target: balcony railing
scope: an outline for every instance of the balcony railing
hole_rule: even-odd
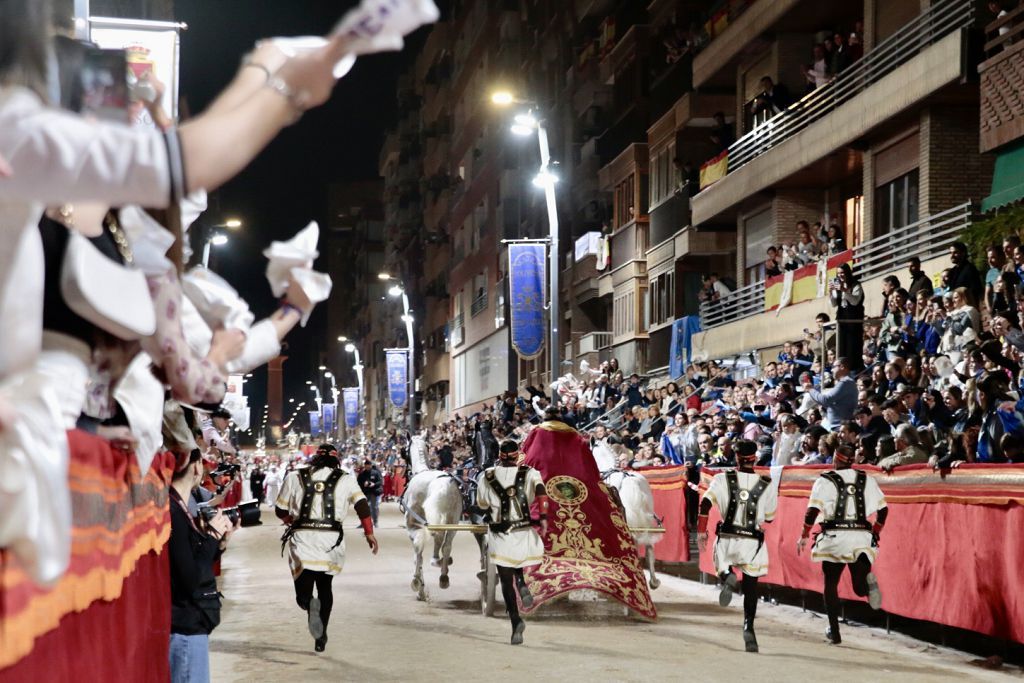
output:
[[[488,308],[488,294],[485,292],[473,300],[471,304],[471,316],[475,316]]]
[[[942,255],[961,233],[969,227],[975,214],[974,206],[970,201],[933,215],[853,247],[852,267],[856,276],[863,280],[877,277],[893,271],[902,266],[911,258],[916,256],[923,261]],[[765,280],[735,290],[718,301],[702,304],[700,310],[703,329],[708,329],[765,312]]]
[[[783,111],[738,139],[728,150],[728,171],[732,172],[805,129],[852,99],[948,34],[971,25],[975,17],[974,0],[943,0],[934,4],[873,49],[826,85],[818,88]]]
[[[452,348],[461,345],[464,341],[464,318],[463,314],[458,314],[452,321],[450,327],[450,341]]]
[[[602,331],[598,332],[592,332],[582,335],[579,340],[579,354],[599,351],[612,345],[613,334],[611,332]]]

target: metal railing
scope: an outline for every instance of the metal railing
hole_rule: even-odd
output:
[[[488,303],[488,294],[485,292],[473,300],[471,304],[471,316],[475,316],[481,312],[487,309]]]
[[[464,318],[463,314],[458,314],[452,321],[450,327],[450,342],[452,347],[461,345],[464,341]]]
[[[835,110],[948,34],[971,25],[975,18],[974,0],[944,0],[934,4],[825,85],[816,89],[784,110],[736,140],[728,149],[728,171],[733,172]]]
[[[975,215],[975,205],[969,201],[867,241],[854,247],[852,267],[856,276],[863,280],[877,277],[893,271],[906,264],[909,259],[916,256],[923,261],[942,255],[970,225]],[[738,289],[718,301],[702,304],[700,308],[702,327],[708,329],[765,312],[765,280]]]
[[[579,354],[601,351],[601,349],[612,346],[613,334],[610,332],[602,331],[598,332],[596,331],[582,335],[579,340]]]

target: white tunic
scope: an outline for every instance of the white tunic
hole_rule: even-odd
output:
[[[872,534],[869,530],[851,529],[835,529],[821,533],[816,537],[812,550],[812,559],[819,562],[824,561],[847,563],[854,563],[862,553],[873,563],[878,551],[872,544]],[[816,522],[828,521],[836,518],[836,509],[838,494],[835,484],[823,476],[819,476],[812,487],[808,506],[820,510]],[[865,485],[865,515],[869,517],[886,506],[884,496],[875,479],[868,474]],[[846,509],[841,518],[851,520],[856,518],[856,503],[853,496],[848,496]],[[855,482],[857,470],[850,468],[835,471],[848,485]]]
[[[764,576],[768,570],[768,554],[766,545],[753,538],[730,536],[719,536],[716,541],[713,557],[717,573],[729,572],[733,566],[749,576]],[[726,473],[715,474],[704,496],[718,509],[724,520],[729,504],[730,496]],[[755,520],[757,527],[763,529],[764,523],[771,521],[774,517],[778,501],[777,484],[772,482],[764,491],[758,501]],[[750,491],[760,478],[757,474],[737,471],[738,482],[740,491]],[[742,500],[738,502],[732,523],[745,518],[748,503]]]
[[[303,529],[295,532],[288,541],[289,563],[294,578],[305,569],[336,575],[340,573],[344,565],[345,545],[344,540],[335,547],[338,540],[338,532]],[[335,486],[335,519],[343,523],[351,507],[364,497],[355,477],[344,472]],[[299,477],[299,470],[288,474],[275,503],[276,507],[287,510],[290,515],[297,518],[303,502],[304,488]],[[323,518],[323,496],[316,496],[310,510],[310,518],[315,519]],[[324,481],[330,476],[332,469],[324,467],[312,473],[312,481]]]
[[[503,533],[488,531],[488,551],[490,561],[499,566],[518,568],[540,564],[544,551],[542,539],[536,529],[532,526]],[[482,472],[478,477],[477,506],[485,510],[489,510],[493,521],[519,521],[529,517],[529,510],[519,511],[514,501],[510,508],[510,520],[501,520],[501,499],[492,488],[486,477],[487,472],[494,471],[496,482],[506,489],[514,485],[518,468],[499,465]],[[536,497],[537,486],[543,487],[543,479],[536,469],[528,468],[524,486],[527,501],[532,504]]]

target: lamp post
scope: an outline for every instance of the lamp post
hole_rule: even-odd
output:
[[[401,283],[387,273],[380,273],[378,277],[382,280],[397,281],[389,290],[389,295],[402,298],[403,310],[402,319],[405,323],[408,343],[407,352],[408,398],[408,429],[411,434],[416,434],[415,401],[415,364],[414,357],[415,349],[413,324],[414,320],[410,310],[408,295]]]
[[[207,229],[207,233],[204,242],[202,260],[202,264],[204,268],[208,268],[211,249],[211,246],[224,246],[229,240],[228,236],[224,233],[220,232],[213,232],[218,228],[226,228],[233,231],[241,228],[243,224],[241,220],[236,218],[232,218],[221,224],[211,226]]]
[[[336,437],[340,434],[341,428],[338,412],[338,401],[339,391],[338,391],[335,377],[330,370],[324,370],[324,376],[331,381],[331,391],[332,403],[334,407],[334,436]]]
[[[515,104],[526,105],[528,111],[516,115],[511,130],[515,135],[526,136],[536,133],[540,152],[540,166],[538,174],[533,180],[534,185],[544,190],[549,224],[549,311],[550,323],[549,358],[550,385],[554,383],[560,375],[559,320],[559,226],[556,201],[555,188],[558,178],[553,172],[550,154],[550,145],[544,119],[536,115],[538,108],[535,102],[518,98],[508,91],[499,91],[492,94],[491,100],[493,104],[503,107]],[[552,406],[557,407],[559,399],[557,391],[552,389]]]
[[[350,342],[344,346],[346,352],[354,354],[355,362],[353,368],[356,372],[359,397],[359,410],[358,414],[360,426],[360,433],[361,455],[365,455],[365,402],[363,376],[364,367],[361,361],[360,353],[358,348],[354,343]]]

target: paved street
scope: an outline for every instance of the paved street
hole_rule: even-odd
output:
[[[224,614],[210,646],[214,682],[341,680],[348,681],[532,680],[552,676],[564,681],[737,680],[754,677],[761,681],[820,680],[824,671],[831,680],[911,681],[968,680],[1006,680],[1006,675],[982,671],[964,664],[968,656],[866,628],[846,628],[842,647],[828,646],[821,635],[823,620],[790,608],[761,604],[758,627],[761,655],[743,653],[739,599],[728,609],[719,608],[713,588],[668,577],[654,594],[661,617],[656,625],[629,619],[607,602],[556,606],[529,620],[525,647],[510,647],[508,621],[480,616],[478,605],[476,545],[469,534],[461,534],[455,545],[451,589],[437,588],[437,568],[427,568],[430,602],[417,602],[410,588],[411,550],[396,504],[382,505],[381,554],[371,557],[358,529],[348,532],[348,562],[344,573],[335,580],[335,609],[325,653],[314,653],[301,611],[295,606],[287,561],[280,556],[280,527],[265,508],[263,526],[239,531],[223,563]]]

